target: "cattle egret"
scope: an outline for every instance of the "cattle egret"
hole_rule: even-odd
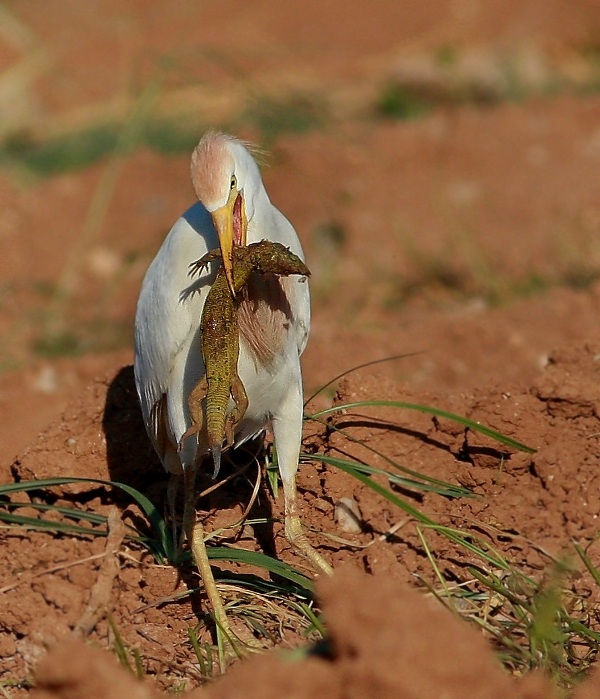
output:
[[[212,575],[204,543],[203,529],[195,514],[195,478],[198,464],[210,449],[201,434],[182,438],[192,424],[187,397],[205,372],[201,350],[200,325],[202,309],[215,272],[206,271],[193,279],[188,273],[191,264],[219,246],[228,283],[233,289],[232,248],[266,240],[282,243],[303,260],[303,250],[294,228],[268,198],[257,164],[245,145],[229,135],[206,133],[192,154],[191,179],[199,201],[184,213],[170,231],[144,277],[135,319],[135,380],[147,431],[167,472],[184,477],[184,505],[183,528],[202,578],[219,627],[229,633],[227,618]],[[259,434],[269,423],[272,427],[284,493],[286,538],[319,572],[331,574],[331,567],[310,544],[303,532],[297,509],[296,474],[302,435],[303,395],[300,356],[306,344],[310,325],[310,299],[306,278],[252,275],[237,312],[240,335],[238,373],[248,395],[248,407],[242,420],[237,424],[234,437],[235,446]]]

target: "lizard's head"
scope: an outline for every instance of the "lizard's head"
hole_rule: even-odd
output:
[[[260,194],[266,196],[257,164],[247,148],[242,142],[228,135],[210,132],[204,135],[192,154],[191,165],[191,178],[197,197],[211,215],[218,235],[224,268],[230,288],[233,292],[232,251],[234,246],[242,246],[247,244],[248,222],[254,218],[255,206]]]

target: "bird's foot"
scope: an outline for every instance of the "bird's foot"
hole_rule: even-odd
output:
[[[317,572],[329,576],[333,575],[333,569],[330,565],[323,557],[310,543],[303,530],[300,518],[296,515],[287,515],[285,523],[285,529],[286,537],[295,550],[307,560]]]

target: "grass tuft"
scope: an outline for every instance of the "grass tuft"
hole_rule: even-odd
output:
[[[535,449],[475,421],[435,407],[398,401],[377,400],[354,402],[335,406],[315,413],[309,417],[313,419],[322,417],[333,413],[350,410],[359,407],[386,407],[406,409],[429,414],[456,422],[476,432],[480,433],[516,450],[528,453],[535,453]]]
[[[113,651],[117,657],[122,667],[139,679],[143,678],[145,674],[141,656],[137,649],[128,649],[116,624],[111,615],[107,614],[108,623],[113,637],[112,646]]]

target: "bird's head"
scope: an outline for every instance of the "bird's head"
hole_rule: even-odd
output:
[[[258,167],[250,152],[242,142],[230,136],[218,133],[209,133],[204,135],[192,154],[191,167],[191,178],[197,197],[211,215],[218,235],[224,268],[230,288],[233,294],[232,246],[242,246],[247,244],[248,222],[253,219],[260,189],[264,190]]]

